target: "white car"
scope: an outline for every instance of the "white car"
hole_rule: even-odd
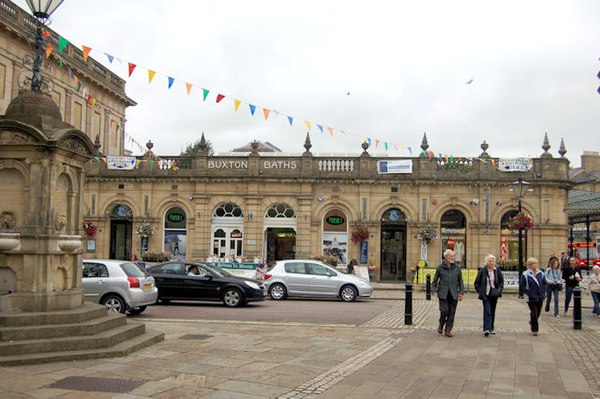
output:
[[[132,262],[119,260],[84,259],[82,273],[82,285],[85,300],[106,305],[110,311],[122,313],[139,314],[143,312],[147,306],[156,303],[158,296],[158,291],[153,277],[149,275],[138,265]]]
[[[351,302],[359,298],[366,298],[371,296],[373,290],[371,284],[365,280],[357,276],[343,273],[322,262],[315,260],[294,259],[277,261],[273,267],[265,274],[265,283],[267,291],[272,299],[279,300],[289,297],[323,297],[340,298],[344,301]]]

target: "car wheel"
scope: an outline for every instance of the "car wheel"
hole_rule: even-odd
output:
[[[269,291],[269,294],[272,300],[279,300],[284,299],[287,295],[286,288],[281,284],[276,284],[272,285]]]
[[[341,299],[346,302],[352,302],[356,300],[358,293],[357,295],[357,290],[353,286],[347,285],[341,288],[340,295]]]
[[[104,298],[103,299],[101,303],[107,307],[109,311],[109,312],[124,313],[125,313],[126,309],[126,306],[124,301],[120,296],[116,295],[109,295]]]
[[[147,307],[145,304],[144,306],[140,306],[135,308],[130,309],[129,313],[132,315],[138,315],[145,311]]]
[[[223,295],[222,299],[224,304],[229,307],[236,307],[241,305],[244,301],[243,302],[243,297],[241,293],[238,289],[232,288],[228,288],[230,289],[226,289]]]

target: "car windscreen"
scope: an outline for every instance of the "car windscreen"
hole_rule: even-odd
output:
[[[234,275],[233,275],[227,271],[217,266],[213,265],[208,265],[204,265],[213,272],[217,274],[222,277],[234,277]]]
[[[128,277],[146,277],[147,275],[146,273],[141,267],[134,263],[129,262],[125,262],[120,264],[121,269],[123,270]]]

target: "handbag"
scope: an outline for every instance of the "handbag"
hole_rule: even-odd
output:
[[[500,289],[491,287],[488,296],[493,298],[497,298],[502,296],[501,290]]]

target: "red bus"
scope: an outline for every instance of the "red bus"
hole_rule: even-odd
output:
[[[588,260],[588,251],[589,253],[589,265],[590,269],[595,265],[600,266],[600,257],[598,251],[597,246],[595,242],[590,242],[589,244],[585,242],[573,242],[573,256],[578,260],[578,266],[582,269],[588,269],[587,258]],[[571,248],[571,244],[569,244],[569,251]]]

